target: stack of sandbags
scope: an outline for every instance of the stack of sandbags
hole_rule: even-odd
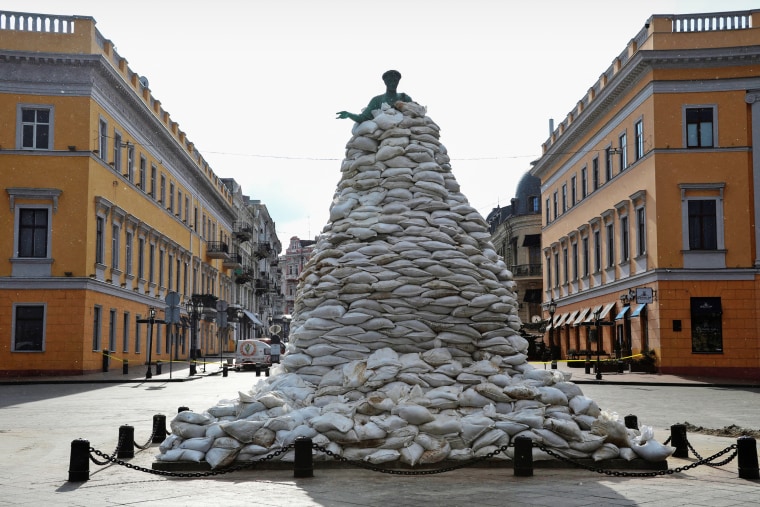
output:
[[[303,273],[296,293],[296,305],[287,352],[271,376],[234,400],[223,401],[203,414],[178,414],[172,424],[173,435],[163,443],[158,460],[206,460],[216,469],[237,460],[257,460],[303,436],[341,456],[378,463],[399,461],[411,465],[435,463],[447,459],[461,460],[493,453],[521,435],[570,457],[602,459],[626,447],[627,438],[635,437],[558,372],[535,369],[527,363],[527,341],[517,334],[520,326],[512,276],[491,245],[487,224],[460,192],[443,145],[439,141],[439,128],[417,103],[397,103],[396,109],[385,106],[372,120],[355,125],[330,212],[330,218]],[[279,457],[291,461],[292,451]],[[509,451],[498,455],[508,460]]]

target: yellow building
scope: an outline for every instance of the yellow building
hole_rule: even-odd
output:
[[[240,265],[236,244],[251,239],[251,232],[232,226],[241,222],[229,187],[218,177],[150,90],[147,79],[134,72],[97,29],[93,18],[0,12],[0,183],[5,204],[0,207],[0,253],[0,375],[83,373],[104,367],[121,368],[123,359],[134,365],[197,354],[215,354],[231,348],[232,326],[217,326],[214,320],[216,300],[231,304],[238,302],[233,270]],[[200,326],[197,335],[190,332],[185,306],[193,294],[204,295]],[[165,314],[166,298],[172,292],[179,294],[178,311]],[[158,320],[181,320],[177,326],[145,323],[153,306]]]
[[[760,142],[760,29],[760,11],[653,16],[552,133],[531,172],[541,179],[543,216],[544,302],[557,304],[546,338],[560,345],[563,357],[586,355],[585,350],[621,357],[652,350],[660,372],[760,379],[759,245],[760,195],[754,183],[760,183],[760,160],[752,151]],[[603,339],[593,341],[597,330]]]

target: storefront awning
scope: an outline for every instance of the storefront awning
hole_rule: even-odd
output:
[[[599,318],[601,320],[605,319],[609,313],[611,309],[615,306],[615,302],[606,305],[602,311]]]
[[[598,305],[592,308],[588,314],[584,322],[589,323],[593,322],[596,314],[602,307],[602,305]]]
[[[555,315],[553,321],[552,321],[546,326],[545,330],[549,330],[557,326],[560,319],[561,319],[561,315],[557,314],[559,315]]]
[[[244,315],[254,324],[259,326],[263,326],[263,324],[252,312],[245,310],[243,310]]]
[[[615,321],[620,320],[624,320],[625,316],[630,308],[629,306],[624,306],[619,313],[615,316]]]
[[[568,315],[568,313],[564,313],[560,318],[555,324],[555,328],[560,326],[563,325]]]
[[[573,323],[573,326],[579,326],[584,320],[586,316],[590,309],[588,308],[583,308],[585,309],[581,310],[576,319]]]
[[[576,311],[571,312],[564,324],[567,325],[573,325],[579,311],[575,310]]]
[[[631,318],[639,317],[643,310],[644,312],[647,304],[640,304],[635,308],[631,314]]]

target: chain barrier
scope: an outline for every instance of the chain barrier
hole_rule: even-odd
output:
[[[654,477],[679,473],[695,468],[702,465],[722,466],[731,462],[737,455],[737,444],[733,444],[721,451],[711,456],[685,466],[649,472],[627,472],[611,470],[607,470],[591,466],[568,458],[540,444],[534,444],[534,446],[559,460],[590,471],[610,476],[623,477]],[[722,462],[711,464],[712,461],[732,450],[734,451],[731,456]]]
[[[189,478],[198,478],[222,475],[242,470],[255,468],[258,463],[269,461],[286,452],[293,448],[295,444],[290,444],[282,448],[269,454],[260,460],[248,462],[218,470],[213,470],[202,472],[175,472],[151,469],[130,463],[120,459],[116,458],[116,452],[110,456],[92,447],[88,448],[91,454],[90,458],[95,464],[103,465],[111,463],[123,466],[130,469],[138,471],[166,477]],[[94,460],[92,453],[107,460],[102,463]]]
[[[141,450],[147,450],[152,442],[156,434],[156,430],[155,425],[152,430],[152,432],[149,438],[145,444],[141,445],[139,444],[135,441],[133,441],[134,446]]]
[[[498,449],[483,456],[454,465],[437,469],[415,470],[400,470],[384,468],[370,463],[359,460],[351,460],[335,453],[324,447],[317,444],[312,444],[313,449],[322,452],[338,461],[352,464],[359,467],[373,471],[394,475],[403,475],[407,476],[420,475],[430,475],[442,473],[467,467],[494,457],[508,449],[509,445],[502,446]]]
[[[541,444],[534,442],[533,446],[562,462],[597,473],[617,477],[633,477],[637,478],[654,477],[677,474],[704,465],[715,467],[725,466],[738,456],[737,443],[732,445],[707,458],[702,458],[689,443],[689,447],[699,460],[686,466],[648,472],[628,472],[616,470],[608,470],[583,463],[567,457]],[[102,466],[112,463],[131,469],[160,476],[184,478],[196,478],[222,475],[246,469],[253,469],[260,463],[270,461],[294,448],[295,444],[290,444],[269,454],[258,460],[239,464],[219,470],[213,470],[202,472],[173,472],[142,467],[116,458],[120,446],[121,440],[111,456],[90,446],[89,450],[91,461],[96,464]],[[415,470],[401,470],[384,468],[364,461],[345,458],[321,445],[313,443],[312,448],[338,461],[376,472],[394,475],[410,476],[439,474],[468,467],[495,457],[507,451],[514,444],[504,445],[495,450],[484,455],[458,464],[435,469]],[[734,450],[732,454],[722,461],[713,462],[718,458]],[[101,457],[104,461],[97,460],[93,455]]]

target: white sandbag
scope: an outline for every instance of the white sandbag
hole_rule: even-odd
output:
[[[208,451],[212,446],[216,438],[210,437],[199,437],[197,438],[192,438],[185,440],[179,444],[179,448],[193,450],[198,451],[204,453]]]
[[[675,451],[675,447],[667,446],[660,443],[655,440],[651,439],[642,444],[643,445],[632,443],[631,448],[635,453],[638,456],[648,461],[653,462],[663,461],[672,455]]]
[[[239,412],[237,417],[241,419],[245,419],[259,412],[266,410],[266,408],[263,403],[256,401],[254,402],[249,402],[241,403]]]
[[[179,412],[174,418],[172,422],[179,422],[200,425],[210,424],[213,420],[213,418],[205,414],[201,414],[186,410],[185,411]]]
[[[374,422],[380,428],[387,432],[392,432],[401,428],[408,426],[408,422],[404,419],[396,415],[388,415],[386,416],[376,416],[370,417],[370,421]]]
[[[377,440],[385,438],[387,434],[387,432],[379,427],[376,423],[370,421],[363,424],[356,423],[354,426],[357,436],[360,441],[373,440]]]
[[[333,430],[343,433],[348,432],[353,427],[354,423],[351,418],[341,414],[335,413],[323,413],[323,414],[315,417],[310,420],[311,426],[319,432],[322,433]]]
[[[538,428],[533,428],[531,431],[540,437],[541,437],[541,440],[546,446],[559,449],[564,449],[569,448],[569,444],[565,438],[548,429]]]
[[[415,425],[420,425],[434,420],[435,418],[431,412],[427,408],[414,404],[403,404],[405,405],[400,405],[395,408],[393,414],[397,415],[405,420],[410,424]]]
[[[462,392],[459,396],[459,405],[462,407],[476,407],[480,408],[485,407],[493,403],[493,400],[482,395],[473,387]]]
[[[604,443],[600,448],[593,452],[592,457],[595,461],[599,461],[617,458],[620,454],[619,449],[617,446],[611,443]]]
[[[637,455],[633,449],[629,447],[621,447],[619,450],[619,457],[627,461],[631,461],[637,458]]]
[[[205,455],[206,462],[208,462],[212,469],[224,468],[234,461],[240,449],[235,449],[223,448],[211,448]]]
[[[377,350],[370,355],[367,360],[366,367],[370,369],[374,369],[386,366],[394,366],[398,368],[402,366],[397,353],[392,348],[383,348],[378,350]]]
[[[620,447],[629,446],[629,441],[628,432],[623,422],[619,418],[618,413],[603,411],[593,424],[591,430],[593,434],[605,436],[605,442],[614,444]]]
[[[572,420],[559,419],[550,417],[547,417],[544,422],[544,428],[550,430],[568,440],[574,440],[579,441],[583,439],[582,431],[576,422]]]
[[[499,447],[503,445],[508,445],[510,440],[509,435],[500,429],[495,428],[488,431],[479,437],[472,443],[471,448],[476,452],[480,448],[492,445]]]
[[[171,449],[178,448],[184,439],[177,435],[173,434],[168,436],[163,440],[159,446],[159,452],[164,453]]]
[[[535,400],[539,395],[539,390],[535,387],[523,384],[517,384],[508,386],[503,389],[505,394],[511,398],[517,400]]]
[[[237,420],[220,425],[226,434],[244,443],[249,443],[253,441],[253,437],[257,430],[264,426],[265,422],[261,421]]]
[[[170,424],[172,434],[184,439],[191,438],[202,437],[206,436],[206,426],[174,420]]]
[[[566,396],[569,399],[575,396],[581,396],[583,395],[582,391],[578,385],[570,382],[558,382],[552,386],[562,391]]]
[[[418,464],[421,457],[425,450],[422,446],[412,441],[408,446],[400,448],[399,453],[399,458],[401,462],[409,465],[414,466]]]
[[[205,453],[200,451],[189,449],[182,449],[178,448],[169,450],[165,453],[157,455],[156,458],[159,461],[169,462],[186,461],[199,462],[203,460],[205,456]]]
[[[390,462],[397,461],[400,457],[400,452],[396,450],[392,449],[380,449],[365,457],[364,460],[370,463],[377,464]]]
[[[562,390],[552,387],[546,386],[542,386],[538,387],[539,395],[538,399],[542,402],[548,405],[568,405],[568,399]]]
[[[592,453],[601,447],[604,444],[605,436],[594,435],[584,430],[580,440],[569,440],[568,443],[571,449],[587,453]]]
[[[285,405],[287,401],[282,393],[276,392],[269,392],[260,396],[257,401],[261,402],[264,406],[268,409]]]
[[[420,431],[434,435],[439,435],[456,434],[462,431],[462,425],[461,421],[458,417],[452,416],[439,415],[435,420],[423,424],[419,426]]]
[[[257,429],[253,436],[251,443],[265,447],[270,448],[273,444],[275,440],[276,436],[276,432],[267,428],[261,428]]]
[[[583,395],[578,395],[569,400],[569,405],[575,414],[582,414],[597,417],[602,413],[595,401]]]

